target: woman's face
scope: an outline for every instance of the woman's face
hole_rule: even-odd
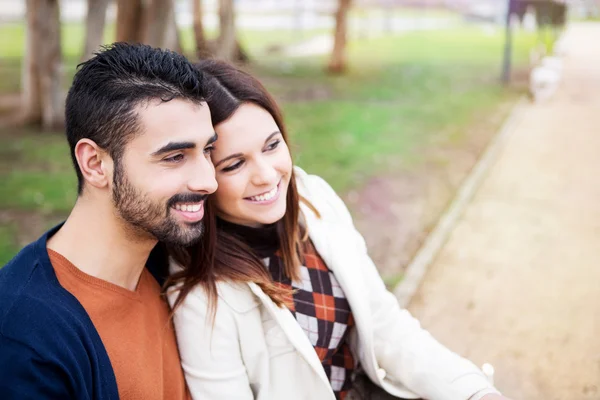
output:
[[[212,154],[212,159],[215,166],[218,189],[213,198],[219,216],[226,221],[248,226],[259,226],[273,223],[281,219],[286,211],[286,196],[292,172],[292,162],[289,150],[274,119],[266,110],[252,103],[246,103],[241,105],[231,117],[214,128],[219,136]]]

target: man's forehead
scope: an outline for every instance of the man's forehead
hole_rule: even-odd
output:
[[[171,141],[180,141],[193,142],[199,146],[203,146],[214,134],[207,103],[197,104],[176,99],[171,101],[158,104],[146,108],[142,107],[138,108],[138,128],[139,134],[132,140],[142,147],[154,147],[163,145]]]

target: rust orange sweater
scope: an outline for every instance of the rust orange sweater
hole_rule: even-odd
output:
[[[48,249],[49,256],[60,284],[80,302],[90,317],[108,353],[116,378],[119,396],[123,400],[135,400],[189,399],[181,367],[177,345],[167,303],[160,295],[160,287],[148,270],[144,269],[136,289],[132,291],[84,273],[58,253]]]

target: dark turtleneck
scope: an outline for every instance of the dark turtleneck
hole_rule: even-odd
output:
[[[217,218],[217,228],[223,231],[235,236],[253,249],[260,258],[264,258],[273,256],[280,246],[276,223],[271,224],[258,227],[251,227],[237,224],[226,221],[220,218]]]

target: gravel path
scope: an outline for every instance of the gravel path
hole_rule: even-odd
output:
[[[547,102],[529,105],[486,178],[427,273],[409,308],[436,337],[453,349],[480,364],[490,361],[496,368],[496,386],[513,399],[600,399],[600,42],[600,24],[587,23],[571,25],[565,37],[566,48],[563,81],[555,96]]]

